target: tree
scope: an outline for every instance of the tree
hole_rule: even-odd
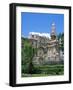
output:
[[[59,41],[61,38],[61,46],[59,46],[62,51],[64,52],[64,33],[59,33],[58,38]]]
[[[22,45],[23,43],[22,48],[22,54],[21,52],[22,60],[22,73],[26,73],[31,74],[33,73],[33,67],[34,69],[33,65],[33,62],[32,62],[35,52],[36,54],[36,49],[32,47],[32,46],[28,39],[26,39],[22,38]]]

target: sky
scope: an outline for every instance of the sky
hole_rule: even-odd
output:
[[[56,31],[57,35],[60,33],[64,32],[64,15],[62,14],[57,14],[43,13],[36,13],[22,12],[21,15],[21,36],[26,37],[28,37],[29,33],[29,32],[33,32],[46,33],[50,33],[51,31],[51,26],[54,21],[56,27]]]

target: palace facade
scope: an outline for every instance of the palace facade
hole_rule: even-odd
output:
[[[32,47],[37,49],[37,51],[34,56],[33,61],[33,62],[38,64],[41,63],[49,63],[50,61],[57,62],[61,60],[59,47],[61,43],[58,41],[56,33],[56,28],[55,23],[52,23],[51,27],[51,31],[50,36],[46,36],[46,32],[45,35],[42,35],[42,32],[40,35],[35,33],[30,33],[29,35],[29,39],[32,45]],[[49,35],[48,33],[47,35]]]

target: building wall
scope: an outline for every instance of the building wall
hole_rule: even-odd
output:
[[[59,42],[60,41],[56,40],[56,37],[53,41],[53,39],[51,39],[44,37],[37,36],[37,38],[36,38],[35,34],[33,37],[34,37],[32,41],[33,42],[32,46],[36,48],[37,48],[37,55],[36,56],[34,55],[35,56],[35,60],[39,61],[39,62],[44,60],[44,61],[48,62],[46,61],[59,61],[60,60],[59,55],[59,50],[58,46]],[[32,36],[31,35],[31,37],[32,37]]]

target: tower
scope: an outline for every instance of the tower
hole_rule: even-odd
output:
[[[53,21],[51,28],[51,39],[54,40],[56,39],[56,27],[54,22]]]

